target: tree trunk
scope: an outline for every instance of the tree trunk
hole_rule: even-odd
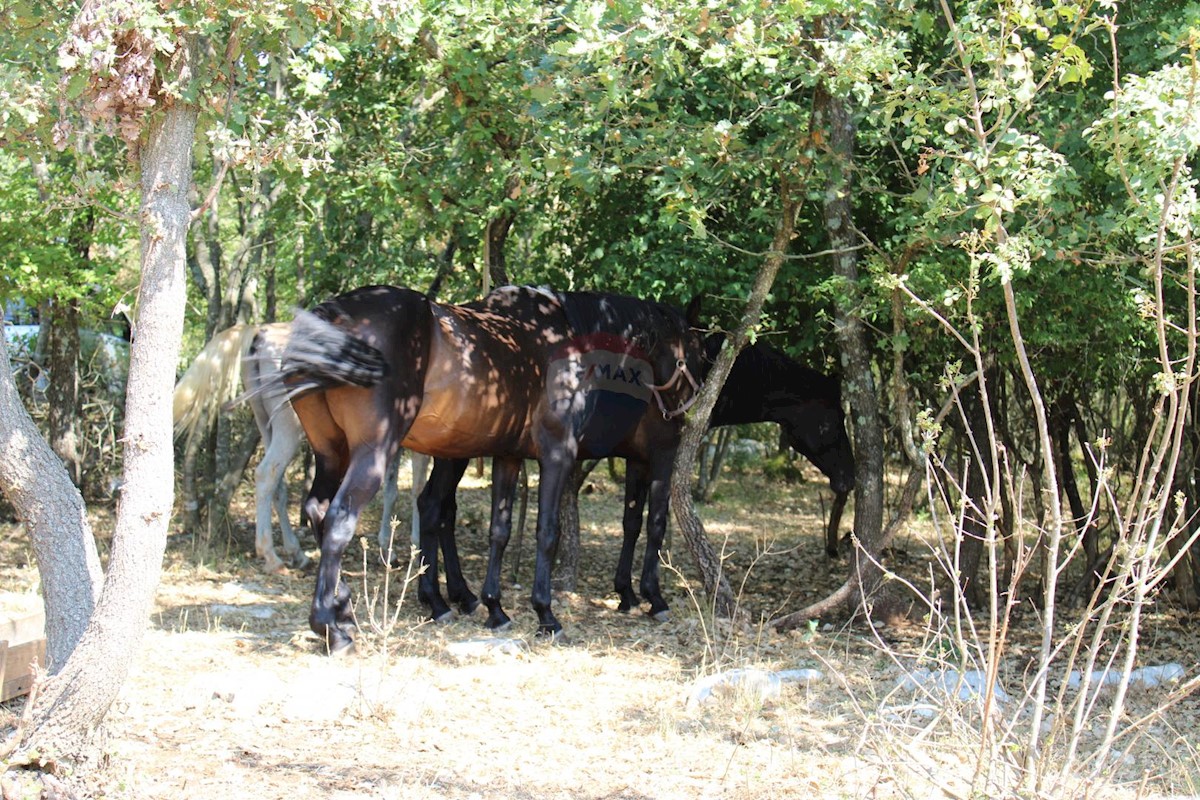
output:
[[[29,531],[33,542],[41,581],[46,615],[47,655],[51,675],[58,672],[82,636],[99,593],[103,575],[83,500],[77,487],[72,483],[61,462],[43,438],[22,404],[14,383],[2,326],[0,326],[0,491],[13,506]]]
[[[79,307],[77,300],[46,302],[43,317],[44,351],[49,380],[47,391],[48,419],[48,435],[50,446],[62,461],[74,485],[82,488],[82,458],[81,454],[79,366],[80,362]]]
[[[832,253],[833,272],[843,288],[835,307],[835,330],[841,355],[844,397],[849,404],[853,426],[856,474],[853,534],[857,541],[850,563],[850,573],[846,583],[835,593],[836,601],[824,601],[771,622],[781,629],[793,628],[817,614],[828,613],[852,603],[866,609],[883,576],[877,562],[884,543],[883,512],[884,433],[880,418],[867,329],[859,316],[860,292],[856,240],[852,223],[850,199],[856,125],[845,100],[832,96],[824,86],[819,86],[814,97],[814,129],[826,131],[830,158],[824,205],[824,221]]]
[[[979,609],[984,599],[979,586],[979,569],[989,532],[995,523],[989,518],[994,506],[990,499],[1000,488],[991,485],[990,454],[996,451],[990,435],[988,417],[992,412],[986,408],[978,380],[960,393],[963,414],[962,461],[964,472],[963,494],[965,499],[958,552],[957,577],[961,591],[969,607]],[[991,377],[986,383],[993,386],[995,378]]]
[[[728,579],[723,573],[721,560],[708,540],[702,522],[696,512],[693,496],[694,475],[699,451],[709,427],[709,421],[718,396],[738,354],[747,344],[751,328],[759,322],[766,297],[785,258],[792,238],[797,207],[789,177],[781,176],[779,189],[780,205],[779,217],[770,250],[760,266],[737,328],[727,339],[708,375],[697,402],[684,425],[671,479],[670,504],[680,530],[701,576],[703,586],[717,616],[732,617],[736,609],[736,601]]]
[[[190,213],[187,194],[191,180],[191,156],[197,116],[195,108],[166,98],[151,124],[141,152],[141,276],[137,308],[137,333],[131,345],[124,441],[124,482],[108,569],[100,597],[82,638],[60,672],[40,687],[11,765],[25,764],[52,772],[61,762],[78,763],[93,755],[96,733],[126,678],[143,636],[160,576],[173,497],[172,464],[172,390],[181,343],[185,302],[185,247]],[[191,43],[182,43],[174,61],[185,73],[191,71]]]
[[[859,315],[860,285],[858,270],[857,239],[853,229],[850,203],[856,124],[844,99],[832,96],[825,87],[818,87],[814,113],[827,131],[832,160],[825,201],[825,224],[831,250],[834,275],[840,279],[845,290],[835,307],[835,329],[841,353],[843,376],[843,395],[849,403],[853,422],[856,475],[853,531],[861,546],[855,549],[851,573],[857,580],[862,601],[867,603],[881,576],[877,565],[883,528],[884,431],[881,424],[867,329]]]
[[[560,499],[559,516],[559,540],[553,576],[554,589],[561,591],[574,592],[577,587],[580,541],[580,519],[578,495],[590,469],[585,469],[583,462],[577,461],[568,477]]]

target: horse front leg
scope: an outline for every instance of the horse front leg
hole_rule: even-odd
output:
[[[353,539],[361,510],[381,486],[387,459],[382,449],[371,447],[356,451],[337,492],[329,506],[322,525],[321,551],[315,592],[309,618],[310,628],[325,641],[329,654],[338,654],[352,646],[353,640],[347,629],[354,626],[349,587],[342,578],[340,568],[345,549]]]
[[[623,520],[623,542],[614,579],[614,589],[620,597],[618,611],[629,612],[640,603],[632,587],[632,570],[636,546],[641,530],[643,515],[649,487],[649,475],[646,465],[627,458],[626,465],[625,492]]]
[[[511,522],[516,484],[522,460],[518,458],[493,458],[491,521],[489,531],[489,557],[486,577],[481,591],[482,600],[488,611],[488,615],[485,626],[493,630],[503,630],[511,625],[511,620],[501,607],[500,598],[501,594],[500,581],[503,557],[511,532]]]
[[[453,613],[440,593],[438,578],[438,557],[439,543],[444,547],[445,537],[454,537],[455,492],[468,463],[466,459],[435,459],[433,470],[419,496],[417,502],[420,525],[420,556],[423,569],[418,579],[418,598],[430,608],[431,619],[440,622],[450,621]],[[451,585],[452,573],[461,581],[461,565],[447,557],[447,587]]]
[[[563,628],[552,612],[552,571],[558,543],[558,512],[562,493],[575,462],[574,452],[560,454],[540,461],[537,532],[537,551],[531,601],[539,620],[538,636],[556,637]]]
[[[665,539],[668,518],[671,474],[674,457],[673,453],[658,453],[652,469],[652,477],[649,488],[649,512],[647,524],[647,540],[640,586],[642,597],[650,603],[649,615],[657,621],[664,622],[669,619],[669,607],[662,595],[659,578],[659,567],[660,555]]]

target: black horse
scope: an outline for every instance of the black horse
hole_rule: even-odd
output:
[[[836,496],[835,508],[840,509],[855,481],[855,466],[852,447],[846,432],[839,382],[790,358],[777,349],[760,342],[745,347],[737,357],[714,408],[709,427],[758,422],[775,422],[781,426],[787,443],[825,473]],[[468,459],[436,459],[429,479],[418,500],[422,541],[421,553],[426,567],[419,596],[430,608],[432,619],[447,619],[451,611],[437,589],[437,542],[441,543],[445,559],[447,596],[464,613],[472,613],[479,603],[463,577],[455,540],[456,490],[468,464]],[[646,480],[646,451],[627,456],[622,548],[614,580],[614,589],[620,597],[619,610],[627,612],[639,603],[632,587],[632,565],[648,492],[667,492],[669,487]],[[664,532],[666,521],[655,516],[655,512],[666,513],[666,499],[654,494],[651,501],[650,538],[644,558],[641,595],[650,604],[649,615],[664,621],[669,610],[654,577]],[[705,341],[706,363],[714,361],[725,339],[720,333],[710,335]],[[494,627],[508,620],[489,616],[488,627]]]
[[[482,592],[495,627],[508,621],[499,604],[499,565],[509,536],[513,493],[522,458],[537,458],[540,469],[537,564],[531,599],[543,634],[555,634],[562,629],[551,610],[550,571],[557,545],[559,496],[577,457],[641,452],[650,454],[648,470],[661,490],[651,488],[652,515],[666,522],[666,490],[681,422],[674,412],[693,401],[704,356],[702,340],[683,313],[671,307],[617,295],[505,287],[477,302],[460,306],[436,303],[414,290],[373,285],[325,302],[294,320],[278,372],[315,455],[316,474],[304,507],[322,551],[309,624],[333,653],[351,646],[350,590],[339,574],[342,554],[353,537],[361,509],[379,489],[387,462],[402,446],[443,460],[493,456],[493,493],[489,571]]]

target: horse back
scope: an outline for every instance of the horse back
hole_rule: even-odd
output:
[[[554,298],[538,291],[514,288],[492,294],[486,300],[464,305],[431,304],[429,364],[419,411],[404,440],[403,446],[438,457],[458,458],[482,455],[537,457],[536,428],[546,409],[546,368],[553,351],[567,335],[565,318]]]

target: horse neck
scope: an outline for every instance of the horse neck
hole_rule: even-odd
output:
[[[798,362],[779,351],[761,342],[745,347],[739,354],[721,391],[710,422],[710,427],[759,422],[782,422],[785,411],[812,402],[838,403],[836,385],[831,378]]]

